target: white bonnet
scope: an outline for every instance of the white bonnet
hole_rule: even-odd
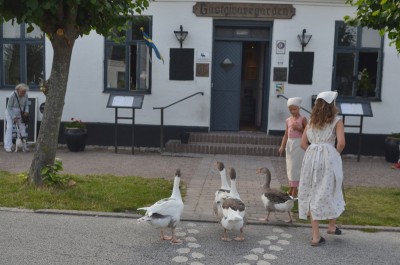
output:
[[[287,106],[289,107],[290,106],[296,106],[300,107],[302,102],[302,98],[300,97],[292,97],[294,98],[289,98],[287,102]]]
[[[319,99],[320,98],[327,102],[329,104],[331,104],[336,98],[338,94],[337,92],[333,91],[327,91],[319,93],[316,99]]]

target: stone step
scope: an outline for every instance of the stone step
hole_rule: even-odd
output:
[[[165,152],[172,153],[191,153],[214,154],[250,155],[257,156],[279,156],[279,152],[278,152],[282,137],[278,136],[271,136],[264,133],[246,133],[214,132],[212,133],[190,133],[188,143],[183,143],[179,140],[169,140],[165,146]]]
[[[236,144],[257,145],[281,145],[282,136],[275,136],[267,135],[266,133],[250,132],[211,132],[209,133],[190,133],[189,142],[194,143],[194,142],[211,143],[229,143]]]

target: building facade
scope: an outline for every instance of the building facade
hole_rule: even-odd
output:
[[[160,0],[152,3],[142,16],[131,21],[131,28],[125,32],[126,41],[118,44],[95,33],[77,40],[74,47],[62,120],[79,119],[87,123],[89,132],[88,144],[114,145],[115,109],[106,107],[110,96],[117,93],[131,96],[144,95],[141,109],[135,109],[135,146],[160,146],[161,108],[192,95],[197,94],[165,109],[163,117],[165,140],[178,139],[180,133],[189,131],[228,131],[232,132],[253,131],[281,136],[285,128],[285,118],[289,115],[285,98],[299,96],[303,98],[303,108],[311,110],[313,97],[321,91],[338,90],[339,100],[343,100],[342,112],[346,114],[345,124],[359,124],[366,105],[371,106],[372,115],[362,116],[363,154],[383,155],[383,138],[390,133],[400,131],[400,116],[396,115],[398,102],[400,77],[395,69],[400,69],[400,60],[394,46],[390,46],[386,36],[382,37],[374,30],[347,26],[343,21],[344,16],[353,14],[355,9],[338,0],[253,1],[205,2]],[[34,99],[36,105],[32,107],[40,127],[41,114],[38,108],[47,100],[39,88],[39,78],[50,76],[53,52],[50,42],[37,30],[27,34],[24,25],[4,24],[0,32],[1,51],[0,108],[5,110],[6,100],[18,81],[30,84],[29,96]],[[131,120],[119,121],[118,144],[131,146]],[[347,127],[345,131],[350,153],[356,153],[359,128]],[[150,51],[143,38],[141,27],[152,39],[164,60],[159,60],[154,51]],[[185,40],[180,43],[173,32],[188,31]],[[119,109],[119,115],[132,116],[132,109]],[[361,73],[365,68],[368,75],[367,82],[361,82]],[[4,120],[4,110],[0,114],[0,120]],[[64,140],[60,133],[60,144]]]

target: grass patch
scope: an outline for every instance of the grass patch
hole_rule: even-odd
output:
[[[120,177],[109,175],[87,175],[83,176],[69,175],[76,183],[75,186],[63,189],[47,187],[34,187],[30,185],[24,185],[21,177],[16,174],[0,171],[0,205],[4,207],[13,207],[31,209],[57,209],[106,212],[118,212],[135,211],[137,208],[153,204],[157,200],[171,196],[173,185],[173,180],[166,180],[161,178],[149,179],[134,176],[124,177]],[[185,193],[185,187],[181,184],[182,197]]]
[[[398,206],[400,202],[400,188],[380,188],[358,187],[353,188],[345,188],[345,195],[346,205],[344,213],[337,219],[337,224],[350,225],[359,225],[382,226],[396,227],[400,226],[400,210]],[[310,221],[298,220],[300,222],[308,223]],[[321,221],[321,223],[328,223],[325,221]],[[373,233],[373,230],[369,231]]]

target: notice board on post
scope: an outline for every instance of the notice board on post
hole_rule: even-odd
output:
[[[117,127],[118,123],[118,120],[125,119],[132,121],[132,154],[134,154],[134,138],[135,116],[135,109],[141,109],[143,103],[144,95],[140,95],[124,93],[117,93],[113,94],[110,94],[107,104],[107,108],[115,108],[115,124],[114,128],[115,132],[114,139],[115,153],[117,153],[118,141],[117,143],[118,135],[118,131]],[[124,116],[119,116],[118,111],[119,108],[132,109],[132,117]]]
[[[341,115],[352,116],[361,116],[372,117],[373,115],[371,105],[369,101],[356,99],[336,99],[336,104],[339,110],[339,114]]]
[[[141,109],[142,107],[144,95],[130,95],[124,94],[120,93],[122,94],[110,94],[107,105],[107,108],[124,108],[137,109]]]
[[[336,101],[336,105],[339,110],[339,114],[343,116],[343,121],[344,127],[359,128],[358,154],[357,159],[358,163],[360,160],[362,145],[362,133],[363,121],[363,117],[373,117],[371,105],[369,101],[360,99],[345,99],[338,98]],[[345,120],[346,116],[355,116],[360,118],[360,122],[359,125],[350,125],[346,124]]]

